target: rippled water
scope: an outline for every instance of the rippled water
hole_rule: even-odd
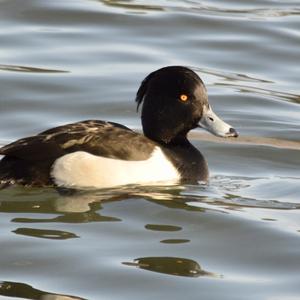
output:
[[[300,93],[299,89],[300,33],[300,1],[154,1],[72,0],[68,1],[0,0],[0,145],[18,138],[36,133],[55,125],[91,118],[115,121],[140,130],[140,121],[133,101],[140,82],[149,72],[166,65],[183,65],[192,67],[205,81],[214,110],[240,132],[240,139],[229,141],[214,138],[195,130],[190,137],[208,160],[212,178],[208,185],[161,187],[133,187],[62,195],[52,189],[35,189],[16,187],[0,191],[0,299],[155,299],[300,299]]]

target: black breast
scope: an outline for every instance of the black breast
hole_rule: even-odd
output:
[[[175,166],[179,172],[181,176],[181,181],[184,183],[196,184],[200,181],[207,181],[209,176],[208,166],[206,161],[204,157],[199,150],[194,147],[186,138],[182,142],[175,144],[177,145],[172,144],[166,145],[162,148],[166,155]]]

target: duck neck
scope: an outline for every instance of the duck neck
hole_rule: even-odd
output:
[[[162,144],[162,149],[166,155],[175,166],[179,172],[181,176],[183,182],[196,183],[199,181],[207,181],[209,175],[207,162],[201,152],[190,143],[186,137],[172,140],[169,144]]]
[[[160,145],[168,147],[168,146],[181,145],[185,145],[190,144],[187,138],[187,135],[188,131],[183,131],[174,135],[174,131],[173,133],[172,130],[166,130],[168,129],[161,130],[155,129],[157,130],[151,129],[153,130],[146,130],[149,129],[144,127],[143,130],[145,136],[154,141],[160,144]]]

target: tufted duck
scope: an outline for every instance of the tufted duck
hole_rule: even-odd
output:
[[[36,135],[18,140],[1,148],[0,155],[4,156],[0,162],[0,183],[7,185],[15,183],[34,186],[43,186],[52,185],[68,188],[102,188],[128,184],[172,183],[181,182],[195,183],[208,180],[208,169],[206,161],[202,155],[187,139],[187,133],[194,128],[201,127],[218,136],[225,137],[237,137],[238,135],[234,128],[222,121],[212,110],[208,102],[207,93],[204,84],[197,74],[188,68],[180,66],[168,66],[160,69],[148,75],[142,82],[136,95],[137,109],[142,105],[142,112],[141,116],[144,135],[137,133],[126,127],[117,123],[94,120],[83,121],[52,128]]]

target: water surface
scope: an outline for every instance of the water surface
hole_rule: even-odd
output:
[[[142,79],[153,70],[168,65],[185,65],[193,68],[206,83],[211,104],[216,112],[239,131],[241,137],[233,142],[213,138],[199,130],[190,134],[193,143],[205,156],[209,164],[211,179],[209,184],[165,187],[125,187],[117,189],[60,194],[56,190],[14,187],[0,192],[0,267],[0,299],[183,299],[298,299],[300,295],[300,187],[300,97],[299,86],[300,8],[299,1],[141,1],[113,1],[73,0],[69,1],[1,0],[0,5],[0,145],[21,137],[34,134],[56,125],[92,118],[115,121],[141,131],[140,121],[134,101],[136,91]]]

